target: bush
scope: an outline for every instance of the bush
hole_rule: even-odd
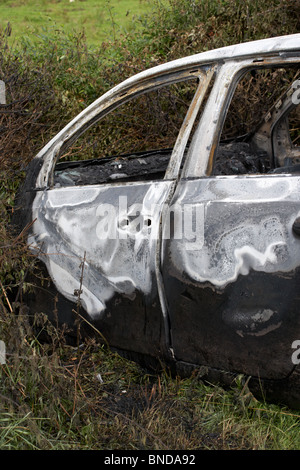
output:
[[[300,26],[300,9],[298,0],[266,0],[262,1],[240,0],[170,0],[167,6],[157,1],[154,15],[143,17],[143,34],[136,36],[134,41],[129,41],[125,38],[139,54],[142,49],[145,56],[145,50],[151,55],[156,55],[166,60],[170,60],[183,56],[233,44],[259,39],[295,33],[299,32]]]

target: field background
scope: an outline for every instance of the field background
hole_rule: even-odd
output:
[[[105,450],[241,450],[300,449],[300,411],[256,399],[247,388],[247,378],[240,375],[230,389],[203,383],[197,374],[187,379],[171,377],[168,370],[155,375],[91,340],[75,348],[67,345],[61,332],[53,327],[40,311],[29,319],[23,296],[32,286],[34,276],[39,277],[39,272],[26,246],[26,233],[14,234],[10,225],[15,195],[24,178],[25,166],[48,140],[82,109],[115,84],[146,67],[193,53],[244,41],[298,32],[300,15],[299,0],[221,0],[170,0],[166,1],[128,0],[39,0],[0,0],[0,79],[7,84],[7,104],[0,109],[0,338],[7,346],[7,362],[0,365],[0,450],[57,450],[82,449]],[[41,340],[41,331],[49,337],[47,344]]]
[[[138,19],[145,13],[150,13],[155,4],[149,0],[75,0],[70,2],[70,0],[25,0],[21,1],[9,0],[2,0],[0,6],[0,16],[1,26],[5,27],[7,23],[11,23],[13,30],[13,38],[18,40],[22,37],[27,36],[31,37],[35,34],[42,33],[45,27],[50,25],[54,25],[58,28],[62,28],[65,32],[70,33],[77,31],[84,31],[88,44],[99,46],[102,42],[115,37],[125,31],[129,32],[139,27],[139,23]]]

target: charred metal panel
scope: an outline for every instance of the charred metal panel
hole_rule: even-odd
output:
[[[58,163],[55,168],[54,175],[54,187],[57,187],[101,184],[105,183],[121,181],[142,181],[157,179],[163,179],[172,151],[171,149],[165,149],[127,155],[103,158],[99,159],[74,162]]]
[[[105,313],[107,303],[119,294],[133,300],[139,291],[150,301],[156,296],[155,272],[156,248],[159,230],[160,209],[163,204],[171,183],[162,181],[121,185],[60,188],[38,192],[33,203],[33,217],[36,221],[29,242],[46,266],[59,292],[71,301],[76,302],[78,290],[82,290],[80,297],[82,305],[91,318],[98,319]],[[81,263],[85,257],[83,276],[81,287]]]
[[[219,177],[179,182],[172,205],[184,213],[190,206],[194,211],[194,238],[176,237],[163,236],[163,276],[169,308],[173,347],[176,358],[183,361],[210,365],[214,367],[238,371],[256,375],[263,372],[267,377],[279,378],[290,373],[293,367],[290,358],[290,346],[294,337],[300,334],[299,300],[300,262],[300,239],[294,233],[292,227],[300,212],[300,176],[275,176]],[[274,351],[279,351],[275,358]]]
[[[39,263],[38,278],[32,276],[26,280],[32,283],[32,288],[24,293],[23,299],[30,312],[40,314],[46,314],[49,319],[56,327],[60,327],[66,336],[67,341],[71,344],[78,345],[78,338],[95,337],[98,343],[103,343],[124,353],[132,359],[141,359],[145,356],[144,361],[153,358],[168,358],[169,352],[166,346],[166,334],[164,320],[161,314],[159,297],[155,287],[155,279],[153,283],[153,290],[151,298],[146,296],[141,292],[136,292],[134,299],[120,293],[115,294],[113,298],[107,302],[105,310],[100,317],[91,318],[77,301],[69,300],[58,291],[51,279],[40,283],[41,273],[45,279],[49,278],[47,269],[43,263]],[[44,339],[44,331],[39,338]],[[151,364],[155,365],[151,359]]]

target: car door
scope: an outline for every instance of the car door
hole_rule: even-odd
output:
[[[170,205],[169,214],[173,213],[173,222],[166,221],[162,244],[162,269],[170,320],[171,340],[176,360],[180,362],[207,366],[217,369],[249,374],[256,377],[278,379],[288,376],[294,368],[291,358],[293,341],[300,337],[299,293],[300,271],[300,238],[293,229],[294,222],[300,217],[300,174],[287,170],[277,174],[270,156],[258,152],[254,160],[249,151],[249,142],[246,138],[235,141],[229,139],[221,149],[219,141],[232,95],[238,90],[241,78],[249,70],[251,82],[256,91],[258,103],[271,94],[271,76],[263,69],[263,80],[269,80],[265,96],[258,88],[259,82],[254,63],[249,60],[242,62],[228,61],[219,71],[191,147],[183,173]],[[234,168],[235,174],[215,174],[218,149],[223,152],[223,158],[227,158],[226,165]],[[246,88],[245,85],[233,111],[243,108],[242,96]],[[284,61],[278,57],[270,59],[274,63],[284,67]],[[250,117],[246,109],[246,118],[238,117],[237,126]],[[272,168],[258,169],[258,163],[262,167],[267,160]],[[239,146],[239,154],[233,154],[233,145]],[[248,169],[245,173],[239,168],[248,165]],[[271,72],[278,78],[278,68]],[[255,162],[257,169],[250,169]],[[286,83],[280,77],[279,84]],[[233,129],[229,124],[228,133]]]
[[[33,202],[32,215],[34,222],[29,243],[44,263],[59,294],[70,301],[70,307],[65,316],[68,323],[74,322],[79,304],[84,313],[111,345],[121,349],[151,355],[162,355],[166,348],[169,333],[166,319],[161,310],[160,284],[157,278],[158,252],[160,240],[161,214],[178,175],[187,139],[212,74],[194,68],[193,73],[184,71],[166,78],[160,76],[151,80],[145,97],[145,84],[134,83],[126,92],[111,93],[109,101],[104,97],[98,106],[97,113],[101,116],[101,103],[117,112],[112,118],[106,113],[109,120],[106,128],[102,120],[95,133],[87,137],[82,131],[96,120],[93,113],[84,120],[79,117],[74,124],[61,134],[52,148],[57,149],[44,156],[44,165],[40,171],[37,184],[46,187],[37,191]],[[96,148],[101,150],[101,158],[84,159],[83,150],[86,146],[89,152]],[[72,148],[79,152],[79,160],[57,162],[59,158],[72,152]],[[106,156],[102,148],[103,141],[107,141],[111,155]],[[140,108],[134,105],[128,97],[132,94],[133,99],[137,96]],[[142,141],[141,149],[135,147],[139,137]],[[147,111],[151,121],[143,124]],[[127,107],[125,112],[120,111],[123,101]],[[125,144],[125,153],[120,150],[119,144]],[[165,92],[171,81],[172,91]],[[71,147],[64,144],[69,139]],[[99,139],[94,137],[103,131]],[[144,145],[150,141],[150,149]],[[120,124],[120,133],[115,132]],[[75,315],[70,317],[70,308]],[[154,95],[149,97],[152,87]],[[64,315],[62,308],[59,315]]]

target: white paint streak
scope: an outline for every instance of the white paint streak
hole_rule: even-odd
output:
[[[252,246],[244,246],[233,251],[237,261],[235,273],[233,278],[236,279],[238,274],[247,275],[249,272],[250,268],[256,269],[260,266],[264,266],[268,263],[275,264],[277,261],[277,257],[275,253],[275,248],[280,245],[285,244],[281,241],[278,241],[269,245],[264,252],[260,252]]]
[[[58,286],[60,291],[64,293],[69,300],[76,302],[78,298],[76,292],[80,288],[80,284],[77,279],[72,276],[68,271],[57,264],[56,265],[50,257],[48,267],[50,276],[52,277],[54,283]],[[104,304],[90,291],[82,284],[82,291],[80,294],[80,301],[85,310],[93,317],[101,312],[104,308]],[[106,292],[106,297],[102,291],[102,296],[109,298],[112,292]]]
[[[261,176],[237,178],[202,178],[180,183],[177,190],[178,198],[175,203],[183,206],[187,204],[193,207],[204,206],[201,230],[204,232],[203,243],[195,244],[195,249],[190,252],[185,241],[173,239],[164,243],[168,248],[164,255],[171,256],[172,262],[172,275],[181,278],[183,272],[185,281],[194,284],[202,284],[209,283],[218,288],[223,288],[237,280],[239,275],[248,275],[252,270],[268,273],[289,273],[300,265],[299,241],[293,236],[292,225],[299,212],[299,190],[300,178],[296,176],[288,178],[280,176]]]
[[[38,254],[40,246],[43,250],[39,256],[45,263],[56,287],[60,293],[70,300],[76,302],[74,291],[80,289],[81,279],[80,264],[85,254],[86,262],[83,273],[81,301],[88,314],[95,318],[105,311],[108,300],[118,293],[133,299],[136,291],[141,291],[145,295],[151,295],[153,288],[153,274],[155,270],[155,252],[158,236],[160,213],[159,209],[163,204],[171,182],[162,182],[131,185],[110,186],[106,185],[89,188],[77,187],[63,188],[37,193],[33,206],[33,218],[37,219],[33,227],[34,232],[27,241]],[[123,195],[127,197],[128,207],[135,213],[133,201],[140,202],[138,206],[141,211],[141,221],[146,217],[151,218],[151,236],[147,236],[148,226],[142,227],[142,230],[134,230],[134,225],[120,227],[122,216],[119,212],[119,202]],[[114,208],[107,218],[107,236],[101,238],[101,221],[107,207]]]
[[[268,323],[277,312],[267,308],[263,309],[257,311],[251,318],[252,322],[247,330],[241,331],[243,330],[237,330],[236,332],[239,336],[243,337],[248,336],[254,336],[258,337],[263,336],[277,329],[281,326],[282,322],[273,323],[269,324]]]

